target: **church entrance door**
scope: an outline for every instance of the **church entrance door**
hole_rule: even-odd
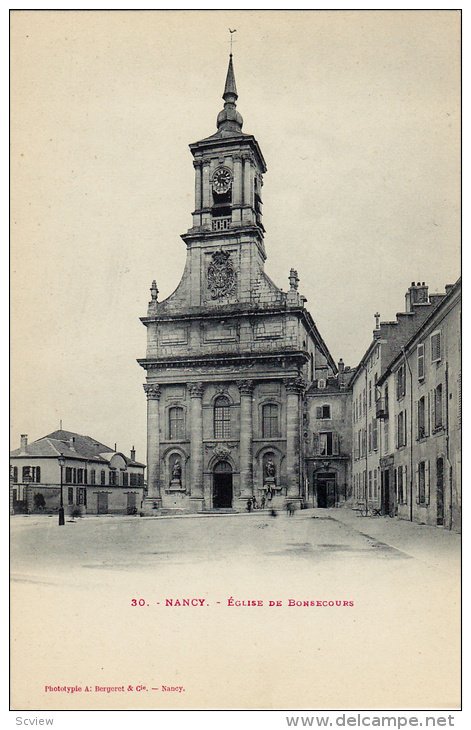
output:
[[[221,461],[216,464],[213,474],[213,509],[231,508],[233,498],[232,469],[230,465],[227,461]]]

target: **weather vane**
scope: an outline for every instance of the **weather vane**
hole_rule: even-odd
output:
[[[236,29],[230,29],[229,27],[230,37],[230,52],[232,56],[233,42],[233,35],[236,31]]]

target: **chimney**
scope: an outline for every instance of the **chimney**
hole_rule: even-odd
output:
[[[423,282],[412,282],[405,296],[405,306],[406,312],[411,312],[415,304],[424,303],[428,303],[428,286]]]
[[[130,456],[132,461],[135,461],[136,453],[134,445],[133,446],[130,452]]]
[[[338,363],[338,369],[339,373],[343,373],[345,368],[344,363],[342,358],[341,358]]]
[[[21,434],[20,439],[20,450],[23,454],[24,453],[26,452],[26,448],[28,444],[28,435],[26,434]]]
[[[68,442],[70,450],[75,451],[75,436],[74,438],[73,436],[68,439]]]

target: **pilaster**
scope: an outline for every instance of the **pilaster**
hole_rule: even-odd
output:
[[[287,408],[286,406],[287,420],[286,454],[287,468],[287,497],[294,499],[301,499],[302,495],[302,484],[300,428],[302,415],[301,410],[301,396],[306,386],[305,381],[301,378],[295,378],[285,382],[287,394]]]
[[[190,397],[190,472],[191,478],[190,491],[190,497],[193,503],[193,512],[203,508],[204,501],[203,484],[203,429],[202,406],[202,398],[204,390],[204,384],[200,382],[189,384],[188,388]]]
[[[253,380],[238,380],[237,384],[240,394],[240,495],[241,499],[246,499],[253,495],[253,455],[252,451],[253,429],[252,396],[254,385]]]
[[[143,508],[143,513],[148,515],[153,513],[161,507],[160,479],[160,416],[159,412],[161,391],[159,384],[145,384],[143,387],[147,397],[147,495],[144,501]]]

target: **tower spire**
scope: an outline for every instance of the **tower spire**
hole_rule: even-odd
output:
[[[229,61],[223,96],[224,102],[224,108],[219,114],[217,120],[218,132],[240,133],[243,125],[243,119],[236,107],[236,102],[238,98],[235,77],[231,52],[229,56]]]

